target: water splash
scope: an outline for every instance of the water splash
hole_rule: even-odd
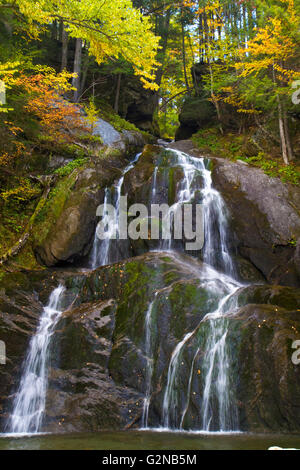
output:
[[[62,312],[59,308],[61,297],[65,289],[61,284],[51,293],[47,306],[44,307],[37,330],[30,343],[25,363],[24,371],[21,379],[20,386],[14,401],[12,414],[10,418],[9,427],[10,432],[15,433],[37,433],[41,425],[45,409],[46,396],[48,380],[49,349],[51,338]]]

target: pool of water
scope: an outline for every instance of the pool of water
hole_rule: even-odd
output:
[[[73,434],[43,434],[22,436],[0,435],[0,450],[266,450],[272,446],[278,446],[284,448],[300,448],[300,435],[278,435],[274,434],[270,435],[244,434],[207,434],[142,431],[127,431],[125,432],[104,432],[83,434],[79,433]]]

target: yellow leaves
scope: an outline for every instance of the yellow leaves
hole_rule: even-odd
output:
[[[20,178],[20,185],[16,187],[0,193],[0,197],[6,202],[10,200],[13,200],[19,203],[21,203],[30,200],[35,197],[39,194],[39,189],[35,188],[30,182],[27,178]]]
[[[299,18],[296,11],[295,7],[294,0],[281,0],[282,2],[287,4],[287,9],[289,17],[289,22],[295,25],[299,25]]]
[[[245,114],[257,114],[261,113],[253,108],[246,107],[248,106],[235,90],[231,87],[223,87],[222,90],[224,92],[229,92],[229,95],[225,98],[223,100],[224,102],[233,106],[237,108],[237,112]]]
[[[255,74],[259,73],[262,69],[266,69],[273,64],[273,59],[272,57],[270,58],[265,58],[258,60],[253,60],[249,62],[236,63],[235,66],[238,71],[240,71],[240,77],[247,77],[248,75]]]
[[[139,9],[134,8],[131,0],[108,0],[100,2],[96,0],[62,0],[58,2],[54,0],[15,0],[12,8],[18,9],[26,19],[30,33],[36,35],[38,31],[36,25],[38,24],[41,31],[43,25],[51,23],[55,20],[63,19],[65,27],[71,37],[80,38],[89,45],[89,53],[95,56],[96,61],[100,63],[109,58],[117,58],[121,56],[133,65],[137,74],[143,77],[143,81],[148,88],[156,89],[154,72],[157,65],[155,58],[159,47],[159,38],[153,33],[150,18],[143,16]]]
[[[149,89],[155,91],[159,89],[159,87],[155,82],[151,81],[149,81],[142,76],[141,75],[140,79],[143,84],[145,89]]]
[[[13,135],[16,136],[18,133],[23,132],[23,129],[14,125],[12,122],[8,121],[4,121],[7,127],[9,132]]]
[[[93,132],[96,121],[97,123],[98,117],[98,111],[92,98],[91,100],[90,98],[89,105],[85,106],[85,110],[87,115],[85,119],[87,119],[86,120],[90,126],[91,130],[91,132]]]
[[[270,18],[264,28],[257,28],[255,37],[248,43],[247,48],[239,51],[241,56],[246,56],[246,60],[239,63],[235,64],[236,69],[240,72],[240,77],[246,77],[252,74],[256,75],[260,72],[264,70],[272,69],[278,73],[281,80],[289,80],[294,76],[294,72],[285,68],[282,64],[290,58],[295,56],[297,51],[298,46],[293,38],[288,35],[288,31],[282,18],[277,17]],[[293,0],[282,0],[282,2],[288,3],[288,8],[293,8]]]
[[[242,64],[245,69],[244,76],[255,71],[268,67],[272,64],[282,60],[286,60],[294,55],[297,50],[298,46],[293,38],[289,33],[290,21],[287,25],[283,18],[275,17],[269,18],[265,27],[256,29],[256,35],[248,44],[246,49],[239,50],[241,55],[246,55],[252,59],[252,67],[247,70],[247,64]],[[280,0],[284,3],[287,3],[289,13],[293,19],[295,17],[294,0]],[[281,73],[285,74],[285,73],[282,68]]]
[[[15,61],[16,62],[11,62],[9,61],[5,63],[0,63],[0,81],[4,83],[6,88],[10,88],[14,83],[14,77],[18,70],[20,63]]]

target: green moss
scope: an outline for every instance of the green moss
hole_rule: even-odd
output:
[[[36,219],[36,223],[34,227],[32,236],[34,243],[40,243],[46,238],[49,231],[51,227],[61,214],[64,207],[65,203],[69,196],[78,176],[79,168],[76,168],[70,175],[66,176],[59,181],[56,186],[52,189],[50,193],[47,201],[45,205]]]
[[[101,106],[99,113],[102,118],[110,123],[117,131],[121,132],[124,130],[138,132],[144,136],[146,140],[150,142],[151,141],[153,140],[153,136],[149,133],[145,131],[143,131],[137,128],[134,124],[129,122],[122,118],[117,114],[114,111],[111,107],[106,105],[105,107]]]
[[[79,168],[86,164],[88,162],[88,158],[78,158],[74,160],[73,160],[64,166],[57,169],[54,173],[62,177],[70,175],[74,169]]]

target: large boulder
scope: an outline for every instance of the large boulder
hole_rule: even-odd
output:
[[[228,337],[228,341],[234,339],[237,344],[235,352],[237,356],[235,359],[238,365],[236,373],[239,378],[237,390],[237,396],[240,419],[240,429],[245,430],[254,430],[259,433],[268,430],[283,432],[295,431],[300,428],[300,416],[298,411],[300,404],[300,367],[292,362],[292,356],[295,350],[291,347],[295,340],[299,340],[300,322],[299,310],[297,310],[300,300],[298,292],[297,301],[293,303],[291,297],[285,308],[273,303],[266,305],[249,304],[242,308],[231,320]]]
[[[205,128],[211,127],[217,123],[216,112],[214,105],[208,100],[208,96],[204,94],[200,96],[186,98],[179,117],[180,126],[176,132],[176,140],[183,140],[189,138],[200,129]]]
[[[135,124],[140,129],[153,133],[153,116],[157,106],[157,93],[144,87],[140,80],[135,77],[126,77],[125,82],[121,87],[119,107],[120,113],[126,120]]]
[[[76,262],[88,255],[93,239],[97,220],[96,209],[103,202],[105,189],[121,177],[123,168],[129,163],[119,151],[110,149],[106,150],[102,156],[88,161],[83,167],[77,168],[69,175],[61,179],[50,193],[48,200],[39,217],[33,231],[33,250],[39,262],[44,265],[49,266],[60,265],[64,263]]]
[[[124,154],[130,156],[138,151],[142,149],[146,142],[143,134],[137,131],[122,130],[121,132],[117,130],[108,122],[100,118],[94,123],[93,136],[100,136],[103,144],[118,150]]]
[[[97,220],[96,209],[103,202],[105,188],[114,184],[116,180],[120,178],[123,169],[128,165],[129,161],[136,153],[142,149],[147,141],[141,132],[130,130],[117,131],[109,122],[99,118],[93,125],[93,135],[101,138],[101,143],[89,138],[86,150],[87,156],[85,164],[77,168],[70,174],[59,180],[50,193],[48,200],[38,219],[38,223],[34,225],[32,247],[37,259],[42,265],[51,266],[82,260],[90,251]],[[73,160],[62,160],[56,158],[53,162],[53,169],[60,165],[63,166]]]
[[[212,176],[215,187],[222,193],[231,214],[231,230],[240,255],[249,260],[264,275],[268,282],[287,285],[300,286],[299,258],[300,230],[300,188],[294,185],[284,183],[278,178],[269,177],[262,170],[241,162],[232,162],[227,160],[214,158],[213,163],[213,171]],[[298,239],[298,247],[294,246]]]
[[[222,125],[223,129],[234,130],[238,130],[240,126],[240,116],[233,106],[221,100],[218,102],[219,114],[219,118],[215,105],[212,103],[210,87],[207,86],[207,79],[210,79],[210,72],[208,63],[199,62],[191,67],[191,73],[193,80],[193,94],[186,97],[183,104],[179,118],[180,125],[176,132],[175,141],[188,139],[199,130]]]

